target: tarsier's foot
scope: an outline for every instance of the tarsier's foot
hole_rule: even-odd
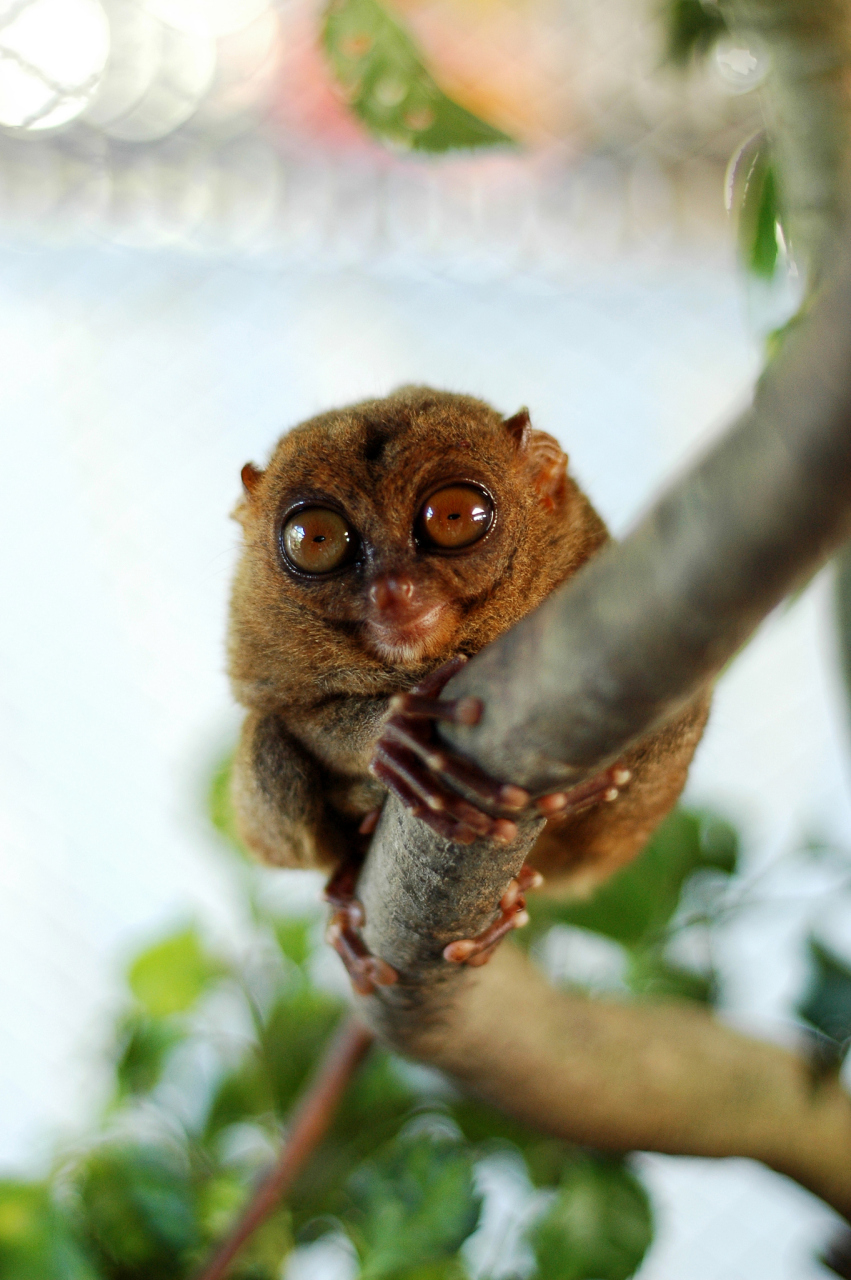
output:
[[[475,938],[458,940],[447,945],[443,952],[444,958],[450,962],[478,967],[487,963],[493,955],[496,945],[507,933],[528,923],[529,918],[526,908],[525,891],[539,887],[543,882],[543,876],[535,870],[524,865],[516,878],[512,879],[500,902],[500,915],[488,928]]]
[[[507,844],[517,837],[517,824],[508,817],[493,815],[458,793],[458,786],[490,807],[515,814],[531,808],[548,818],[576,814],[602,801],[614,801],[632,774],[617,764],[568,791],[561,791],[533,799],[525,788],[496,780],[437,741],[434,726],[439,722],[475,725],[481,717],[482,705],[477,698],[467,697],[454,701],[441,701],[438,696],[447,682],[464,664],[466,659],[459,655],[433,673],[410,693],[398,695],[391,700],[392,713],[378,742],[371,767],[373,774],[411,810],[441,836],[464,845],[483,838]]]
[[[397,983],[398,975],[394,969],[369,951],[359,932],[365,923],[365,913],[362,905],[354,895],[358,867],[345,863],[329,880],[324,892],[325,899],[336,908],[328,924],[326,939],[340,955],[355,990],[359,995],[373,994],[377,987]]]

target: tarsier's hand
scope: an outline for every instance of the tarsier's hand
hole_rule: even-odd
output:
[[[481,701],[470,696],[454,701],[441,701],[438,694],[467,661],[460,655],[440,667],[410,693],[397,695],[391,702],[392,713],[377,744],[371,771],[405,806],[441,836],[463,845],[485,838],[509,845],[517,836],[517,825],[508,815],[530,810],[548,818],[573,815],[602,801],[614,801],[631,776],[630,771],[616,765],[573,788],[533,799],[527,790],[514,784],[499,782],[437,740],[435,725],[440,722],[474,725],[482,715]],[[487,807],[478,807],[476,798]]]

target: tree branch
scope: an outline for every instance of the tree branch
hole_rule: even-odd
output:
[[[763,376],[752,407],[700,463],[668,491],[626,541],[609,547],[534,612],[480,653],[448,684],[444,697],[479,696],[486,705],[477,727],[451,726],[444,736],[489,771],[540,791],[570,785],[617,757],[630,743],[669,718],[723,667],[782,597],[814,572],[851,534],[851,267],[844,249],[837,257],[839,279],[814,307],[803,329],[790,337],[783,359]]]
[[[223,1280],[229,1273],[232,1262],[252,1235],[279,1206],[282,1198],[290,1188],[306,1162],[324,1137],[333,1119],[343,1093],[373,1041],[373,1035],[360,1023],[352,1017],[344,1024],[331,1041],[293,1111],[284,1143],[275,1163],[256,1188],[232,1231],[218,1246],[197,1276],[197,1280]]]

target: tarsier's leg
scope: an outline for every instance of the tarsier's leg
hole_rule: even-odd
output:
[[[278,717],[251,713],[246,719],[234,762],[232,791],[239,833],[246,846],[266,862],[283,867],[337,868],[326,889],[326,897],[335,909],[329,927],[329,940],[339,953],[357,991],[367,995],[380,985],[396,982],[396,973],[380,959],[371,956],[359,934],[365,915],[354,894],[366,833],[361,823],[362,838],[354,826],[349,830],[330,816],[323,799],[326,789],[319,765],[291,735]]]
[[[291,736],[279,716],[252,712],[245,718],[234,761],[231,780],[232,797],[239,835],[248,848],[266,863],[285,867],[330,868],[338,864],[346,846],[344,833],[329,819],[323,800],[323,781],[320,767],[300,743]]]
[[[362,995],[372,994],[378,986],[393,985],[399,978],[394,969],[369,951],[362,939],[360,931],[366,922],[364,908],[354,894],[361,863],[358,858],[342,864],[327,883],[324,896],[334,909],[326,934],[327,940],[338,952],[346,968],[355,991]]]
[[[526,909],[525,891],[539,887],[545,882],[541,873],[528,866],[524,866],[516,878],[512,879],[500,901],[500,916],[482,933],[473,939],[462,939],[449,944],[443,949],[444,958],[453,963],[464,963],[474,967],[482,966],[490,959],[497,944],[511,931],[528,923],[529,918]]]

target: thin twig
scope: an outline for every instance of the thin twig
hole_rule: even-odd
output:
[[[197,1275],[197,1280],[224,1280],[234,1259],[243,1246],[275,1209],[330,1126],[345,1089],[373,1041],[373,1035],[354,1017],[346,1021],[329,1046],[294,1109],[287,1137],[277,1162],[257,1187],[240,1219],[231,1233],[217,1248],[210,1260]]]

